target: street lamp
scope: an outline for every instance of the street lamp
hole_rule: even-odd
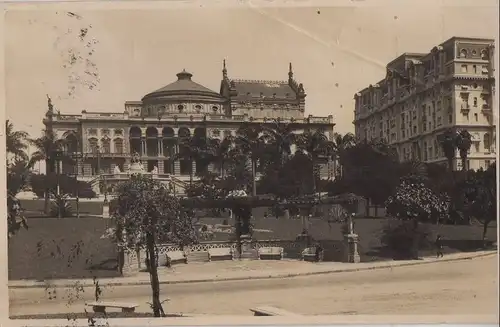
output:
[[[60,166],[63,153],[60,149],[58,149],[54,151],[54,157],[56,165],[56,184],[57,182],[56,191],[57,197],[56,201],[59,202],[60,190]],[[57,203],[58,209],[58,218],[62,218],[62,214],[60,206],[59,208],[60,203]]]

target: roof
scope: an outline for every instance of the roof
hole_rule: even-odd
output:
[[[282,81],[275,81],[253,80],[239,80],[231,80],[231,84],[237,93],[236,98],[242,99],[261,98],[293,99],[296,99],[296,94],[288,82]]]
[[[177,81],[176,81],[145,95],[143,99],[155,98],[160,97],[165,98],[163,97],[186,95],[200,95],[221,98],[220,94],[202,85],[192,81],[192,74],[184,70],[177,74]]]

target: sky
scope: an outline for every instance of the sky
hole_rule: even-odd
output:
[[[308,7],[263,7],[250,3],[238,6],[184,6],[180,8],[135,4],[90,7],[82,5],[36,5],[10,8],[5,15],[5,72],[6,118],[11,120],[17,128],[25,130],[35,137],[41,134],[43,116],[47,108],[46,94],[50,95],[57,110],[64,114],[79,114],[83,110],[99,112],[123,112],[125,101],[140,100],[145,94],[177,80],[175,74],[185,69],[193,74],[193,80],[217,92],[220,86],[222,61],[226,59],[229,78],[239,79],[286,80],[289,62],[293,63],[294,77],[306,87],[306,115],[319,116],[334,115],[336,131],[342,133],[353,132],[354,93],[384,78],[386,64],[404,52],[426,52],[452,36],[498,38],[498,1],[476,0],[481,6],[459,6],[443,5],[443,1],[404,0],[404,5],[395,6],[381,0],[380,5],[358,6],[356,1],[339,2],[350,6]],[[70,65],[67,53],[71,52],[82,57]],[[81,28],[89,28],[81,41],[79,36]]]

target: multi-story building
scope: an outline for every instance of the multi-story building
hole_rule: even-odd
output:
[[[496,136],[496,123],[498,108],[495,102],[494,55],[494,40],[473,38],[454,37],[431,49],[430,53],[405,53],[388,64],[386,77],[379,82],[366,88],[355,95],[355,133],[358,138],[368,140],[383,139],[397,149],[400,160],[418,159],[425,162],[446,163],[440,141],[440,137],[446,129],[466,130],[472,135],[472,144],[468,158],[468,169],[477,169],[488,166],[495,160]],[[460,169],[462,164],[457,152],[454,162],[454,169]]]
[[[334,125],[332,116],[324,117],[304,116],[306,95],[303,85],[294,79],[291,63],[287,81],[273,81],[229,79],[225,62],[219,92],[213,91],[193,81],[192,75],[184,70],[176,75],[178,80],[146,95],[139,101],[127,101],[123,112],[102,113],[83,111],[80,115],[57,114],[49,110],[44,121],[47,128],[53,130],[58,138],[67,140],[69,152],[78,154],[78,165],[65,165],[61,168],[63,173],[77,174],[80,180],[94,180],[100,176],[108,176],[108,182],[121,173],[126,173],[130,165],[130,159],[133,154],[139,154],[145,171],[153,172],[155,176],[179,182],[186,181],[191,173],[206,168],[186,160],[174,160],[180,149],[180,139],[194,135],[202,135],[213,138],[221,138],[234,133],[243,123],[270,124],[276,120],[293,126],[298,134],[307,129],[314,130],[320,128],[325,130],[328,138],[332,138]]]

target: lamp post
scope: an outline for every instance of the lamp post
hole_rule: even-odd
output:
[[[62,151],[58,149],[54,151],[54,155],[56,166],[56,193],[57,197],[56,201],[59,202],[60,190],[60,165],[61,163]],[[58,218],[62,218],[62,214],[60,206],[59,208],[60,203],[57,203],[58,209]]]

